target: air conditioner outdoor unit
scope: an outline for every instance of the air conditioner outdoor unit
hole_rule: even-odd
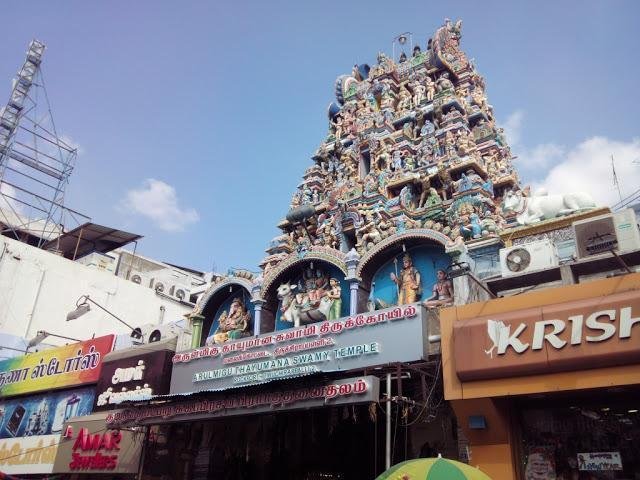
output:
[[[505,277],[536,271],[558,266],[558,255],[555,247],[549,239],[542,240],[501,249],[499,253],[500,255],[501,275]]]
[[[191,344],[191,331],[173,322],[160,325],[154,324],[150,324],[135,328],[131,336],[141,343],[144,344],[154,343],[159,341],[177,337],[177,350],[182,350],[189,349]]]
[[[144,287],[149,288],[151,287],[153,280],[148,274],[140,271],[132,270],[129,275],[129,280],[132,282]]]
[[[185,287],[181,285],[174,285],[170,290],[170,296],[181,302],[189,302],[190,296],[190,290]]]
[[[190,287],[182,283],[176,283],[176,278],[164,276],[151,278],[151,286],[155,291],[155,292],[169,297],[181,302],[189,302],[190,292]]]
[[[576,242],[576,252],[578,258],[584,258],[594,255],[608,252],[612,250],[619,254],[640,249],[640,232],[633,209],[626,209],[616,213],[612,213],[574,222],[573,229]]]

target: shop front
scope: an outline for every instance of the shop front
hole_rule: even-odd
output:
[[[441,314],[445,399],[450,400],[459,422],[470,442],[470,463],[481,467],[495,479],[632,479],[640,477],[640,395],[640,273],[621,276],[446,309]]]
[[[450,456],[457,456],[456,427],[446,408],[431,408],[439,396],[436,367],[438,357],[428,340],[432,317],[420,306],[413,304],[313,324],[177,353],[174,357],[170,395],[154,397],[152,401],[113,412],[108,418],[109,428],[150,426],[142,478],[161,479],[164,474],[176,479],[232,478],[237,479],[371,479],[384,470],[386,453],[394,462],[447,449]],[[387,431],[390,442],[386,449]]]
[[[13,358],[0,362],[0,472],[15,475],[29,475],[40,476],[51,474],[64,423],[71,417],[91,414],[95,398],[95,386],[100,374],[104,358],[111,350],[114,339],[113,334],[78,343]]]
[[[142,455],[142,446],[148,433],[146,427],[108,429],[106,418],[124,402],[138,402],[148,400],[155,395],[163,395],[169,392],[172,363],[177,340],[173,339],[115,351],[104,356],[102,368],[90,403],[95,413],[89,416],[81,416],[65,419],[66,423],[57,430],[61,433],[56,437],[57,450],[54,454],[55,460],[52,471],[63,478],[76,479],[99,478],[110,479],[132,479],[138,474]]]
[[[82,417],[76,417],[66,422],[61,437],[57,439],[58,444],[53,467],[53,471],[57,476],[71,480],[82,478],[108,478],[113,480],[133,478],[138,472],[142,449],[145,438],[145,429],[110,429],[105,427],[107,413],[98,413]]]

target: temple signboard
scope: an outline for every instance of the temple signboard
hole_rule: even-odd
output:
[[[223,344],[174,354],[170,394],[223,390],[246,385],[253,385],[288,378],[298,377],[320,372],[346,371],[394,362],[411,362],[426,358],[428,335],[427,315],[424,308],[415,304],[411,304],[388,309],[365,313],[337,320],[318,323],[279,332],[274,332]]]
[[[312,386],[293,388],[275,388],[252,393],[228,392],[193,400],[142,406],[112,412],[106,418],[107,426],[114,429],[124,425],[135,425],[185,421],[204,420],[218,417],[281,411],[373,402],[379,402],[379,378],[370,375],[359,377],[347,378]]]

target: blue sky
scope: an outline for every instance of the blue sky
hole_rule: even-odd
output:
[[[278,2],[59,1],[4,2],[0,38],[0,103],[8,99],[10,82],[22,60],[29,40],[34,36],[47,44],[43,67],[58,129],[80,146],[81,152],[67,192],[67,205],[90,215],[94,221],[145,235],[138,250],[148,256],[205,270],[245,266],[255,271],[268,241],[278,233],[275,225],[286,213],[291,195],[327,129],[326,107],[333,98],[333,80],[356,63],[374,63],[377,51],[391,52],[392,37],[409,30],[422,47],[446,17],[464,20],[462,46],[487,80],[489,102],[507,130],[525,182],[552,188],[593,189],[595,198],[606,204],[614,199],[606,165],[613,152],[624,194],[640,187],[640,145],[637,116],[640,38],[635,27],[640,16],[639,1],[494,2],[421,0],[398,3],[365,1]]]

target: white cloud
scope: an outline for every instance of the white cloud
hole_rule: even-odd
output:
[[[515,112],[511,113],[507,119],[502,126],[508,143],[512,149],[520,145],[522,127],[524,116],[524,112],[521,110],[516,110]]]
[[[522,146],[518,147],[516,163],[516,167],[527,177],[534,179],[539,179],[545,172],[548,168],[561,161],[566,152],[563,146],[551,143],[537,145],[533,149],[528,149]]]
[[[525,114],[522,110],[515,110],[503,124],[507,141],[516,157],[514,163],[524,184],[531,183],[533,192],[542,186],[550,193],[567,193],[578,191],[590,193],[599,205],[608,206],[616,204],[620,199],[617,189],[613,182],[611,159],[613,154],[620,191],[623,198],[640,189],[640,138],[629,141],[617,141],[598,136],[587,139],[572,147],[553,143],[544,143],[531,147],[526,146],[522,137]]]
[[[628,142],[617,141],[597,136],[584,141],[560,155],[540,182],[533,184],[534,190],[540,187],[544,187],[551,193],[563,193],[575,191],[583,191],[591,194],[599,205],[615,205],[620,199],[617,189],[614,185],[611,158],[613,154],[616,172],[621,192],[623,198],[640,188],[640,165],[634,162],[640,159],[640,139],[634,139]]]
[[[199,215],[194,208],[180,206],[178,200],[175,188],[165,182],[155,179],[146,179],[140,188],[128,190],[123,206],[133,212],[149,218],[158,228],[170,232],[182,231],[189,225],[199,221]]]

